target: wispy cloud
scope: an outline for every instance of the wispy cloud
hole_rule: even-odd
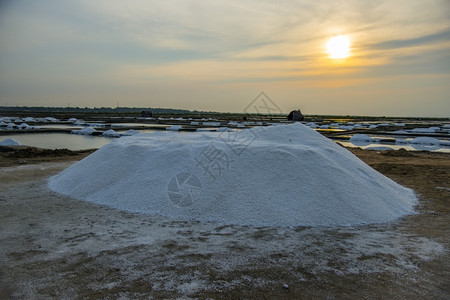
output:
[[[385,41],[368,46],[374,49],[394,49],[410,47],[427,45],[439,43],[450,43],[450,30],[446,30],[444,31],[407,39],[403,39],[391,40]]]

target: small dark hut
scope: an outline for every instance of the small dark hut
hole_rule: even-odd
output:
[[[287,118],[288,120],[293,121],[302,121],[304,120],[304,116],[302,114],[300,110],[294,110],[290,112]]]
[[[141,117],[152,117],[152,111],[145,110],[141,112]]]

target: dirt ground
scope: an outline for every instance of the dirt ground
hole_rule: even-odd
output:
[[[82,159],[96,150],[97,149],[90,149],[78,151],[73,151],[66,149],[44,149],[35,147],[21,146],[0,146],[0,167],[8,167],[27,164],[33,164],[47,162],[77,161]]]
[[[93,298],[159,298],[282,299],[315,298],[423,298],[448,299],[450,295],[450,276],[449,239],[450,154],[421,152],[349,150],[375,169],[399,183],[415,190],[420,200],[416,213],[393,223],[351,227],[256,228],[248,226],[222,226],[218,224],[168,220],[160,217],[129,213],[58,195],[47,188],[46,180],[94,151],[47,150],[15,147],[0,151],[0,299]]]

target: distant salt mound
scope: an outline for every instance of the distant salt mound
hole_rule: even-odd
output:
[[[433,145],[439,145],[440,143],[440,141],[438,139],[430,137],[417,137],[410,143],[415,144]]]
[[[102,136],[111,137],[120,137],[121,135],[122,134],[118,133],[115,131],[111,129],[108,130],[102,133]]]
[[[86,127],[84,128],[83,128],[79,130],[72,130],[71,132],[72,134],[87,135],[91,135],[95,132],[97,131],[92,127]]]
[[[428,151],[432,151],[437,150],[442,147],[440,146],[441,142],[438,139],[430,137],[418,137],[411,141],[412,146],[417,150]]]
[[[171,126],[166,128],[166,130],[173,131],[178,131],[183,128],[181,127],[183,126],[177,125],[173,125]]]
[[[356,134],[352,136],[349,141],[353,144],[359,146],[365,146],[370,144],[376,142],[376,139],[370,137],[364,134]]]
[[[354,225],[387,222],[412,213],[417,200],[412,190],[403,187],[371,168],[348,151],[306,126],[297,123],[293,124],[250,129],[235,132],[182,134],[175,132],[156,132],[117,139],[49,180],[49,186],[52,190],[72,197],[110,206],[118,209],[149,214],[157,214],[177,219],[219,222],[223,224],[234,224],[264,226],[309,226]]]
[[[12,138],[7,138],[0,142],[1,147],[2,146],[12,146],[23,145],[20,142]]]

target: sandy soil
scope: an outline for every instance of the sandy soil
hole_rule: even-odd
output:
[[[446,154],[396,151],[380,152],[351,149],[356,155],[379,171],[405,186],[413,188],[421,198],[417,213],[392,223],[353,227],[328,227],[260,228],[168,220],[161,217],[129,213],[65,197],[51,192],[46,185],[47,179],[90,153],[88,152],[43,152],[39,150],[18,151],[0,152],[0,298],[120,298],[223,298],[228,299],[251,298],[269,299],[326,298],[449,298],[450,292],[449,235],[450,155]]]
[[[47,162],[77,161],[82,159],[96,150],[97,149],[90,149],[77,151],[73,151],[66,149],[47,149],[25,146],[0,146],[0,167],[7,167],[28,164],[33,164]]]

